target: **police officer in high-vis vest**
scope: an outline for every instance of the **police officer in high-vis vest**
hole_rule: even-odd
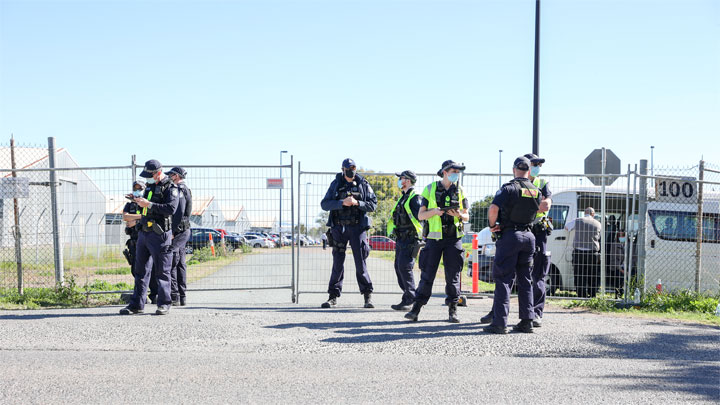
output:
[[[184,181],[187,175],[187,171],[180,167],[173,167],[166,175],[170,178],[179,190],[179,199],[177,208],[172,217],[172,230],[173,236],[171,244],[172,255],[171,268],[171,296],[173,305],[186,306],[186,291],[187,269],[185,259],[185,248],[190,236],[191,230],[190,218],[192,211],[192,195],[190,190],[186,185]]]
[[[415,301],[411,310],[404,317],[416,322],[422,306],[426,304],[431,296],[433,284],[441,258],[444,263],[446,286],[446,303],[449,309],[449,321],[455,323],[459,322],[457,315],[457,307],[460,294],[460,279],[463,266],[463,250],[462,246],[463,222],[468,222],[468,203],[462,188],[458,182],[460,172],[466,167],[458,164],[451,160],[443,161],[442,168],[436,173],[443,179],[432,183],[423,190],[421,206],[417,219],[427,221],[426,246],[422,249],[426,252],[421,269],[421,278],[416,293]]]
[[[136,249],[136,270],[135,283],[133,295],[128,306],[120,310],[121,315],[135,314],[144,312],[145,299],[152,270],[157,272],[158,293],[156,314],[163,315],[169,313],[171,302],[171,262],[172,258],[171,245],[172,234],[171,225],[171,217],[177,208],[179,190],[163,172],[160,162],[156,160],[150,160],[145,163],[144,170],[140,173],[140,177],[147,178],[147,186],[143,197],[134,200],[142,210],[141,226]]]
[[[522,155],[514,161],[513,170],[515,178],[501,187],[496,194],[488,211],[489,225],[492,231],[499,235],[496,244],[496,253],[492,272],[495,284],[492,324],[484,328],[485,332],[502,334],[507,333],[507,320],[509,312],[510,293],[514,280],[517,279],[520,323],[512,329],[521,332],[529,333],[533,331],[532,321],[535,317],[533,302],[531,266],[535,249],[535,238],[530,230],[535,219],[542,197],[540,191],[529,179],[530,161]]]
[[[546,289],[545,280],[548,274],[550,267],[550,253],[546,249],[548,236],[552,230],[552,224],[548,217],[548,212],[551,206],[552,200],[551,201],[552,193],[548,184],[547,180],[538,177],[540,170],[545,160],[532,153],[524,155],[531,162],[529,179],[540,191],[542,195],[542,200],[531,229],[536,241],[536,249],[533,257],[532,276],[533,297],[535,318],[532,322],[534,327],[540,327],[544,309],[546,294]],[[487,315],[481,318],[481,323],[490,323],[493,319],[492,309]]]
[[[408,169],[400,173],[395,173],[398,178],[398,186],[402,191],[402,195],[396,203],[387,225],[387,236],[394,235],[396,240],[395,249],[395,259],[394,266],[399,286],[403,292],[401,303],[390,305],[393,310],[408,310],[415,299],[415,285],[413,271],[416,253],[419,247],[422,234],[422,225],[418,219],[419,210],[421,205],[420,196],[416,194],[413,187],[417,179],[416,174]]]
[[[145,189],[145,183],[142,181],[134,181],[132,194],[125,196],[131,201],[126,203],[123,209],[123,219],[126,223],[125,233],[130,237],[126,242],[126,249],[124,249],[123,253],[131,267],[131,274],[135,277],[135,255],[137,242],[140,230],[141,209],[133,199],[137,197],[142,197]]]
[[[322,210],[331,211],[327,224],[330,228],[327,233],[329,246],[332,247],[333,263],[332,272],[328,289],[329,299],[321,305],[322,309],[336,307],[337,299],[341,294],[344,276],[344,264],[348,241],[350,244],[354,259],[359,290],[364,297],[364,308],[374,308],[371,298],[373,287],[367,268],[366,262],[370,249],[366,236],[366,231],[372,226],[367,213],[375,210],[377,203],[377,199],[370,185],[365,178],[356,173],[357,168],[354,160],[347,158],[342,163],[342,172],[337,174],[321,203]]]

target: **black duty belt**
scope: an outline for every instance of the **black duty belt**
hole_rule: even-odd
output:
[[[513,225],[507,226],[502,229],[503,232],[508,230],[519,231],[530,231],[531,229],[531,225],[529,224],[527,225]]]

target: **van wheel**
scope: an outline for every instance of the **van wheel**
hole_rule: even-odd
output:
[[[256,243],[252,246],[255,248],[260,248],[261,246],[261,244],[260,243]]]
[[[555,296],[558,289],[562,288],[562,279],[558,269],[554,264],[551,264],[549,273],[545,280],[546,290],[546,296]]]

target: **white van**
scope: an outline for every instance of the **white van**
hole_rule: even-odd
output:
[[[697,204],[689,204],[649,201],[647,207],[645,243],[646,259],[645,263],[646,285],[653,286],[660,280],[664,289],[694,289],[696,248],[695,227]],[[547,281],[549,294],[555,293],[556,289],[575,290],[572,260],[574,230],[569,232],[563,229],[569,220],[583,216],[584,208],[593,207],[596,213],[596,220],[601,221],[601,194],[598,187],[564,189],[552,194],[553,203],[549,213],[554,229],[548,240],[547,250],[551,256],[551,265]],[[703,218],[703,240],[701,290],[720,291],[720,195],[716,193],[706,193]],[[606,254],[606,287],[622,286],[622,276],[612,264],[624,260],[622,247],[613,252],[613,248],[621,245],[608,246],[604,243],[617,231],[625,231],[627,198],[625,190],[614,188],[606,190],[606,227],[602,235],[603,249],[609,248]],[[637,201],[635,211],[630,213],[633,219],[637,216]]]
[[[646,249],[645,272],[647,282],[655,286],[659,279],[663,287],[668,290],[695,289],[697,246],[696,228],[697,224],[697,203],[687,204],[664,202],[648,202],[648,220],[646,230]],[[703,221],[700,290],[716,293],[720,290],[720,193],[707,193],[703,206]]]

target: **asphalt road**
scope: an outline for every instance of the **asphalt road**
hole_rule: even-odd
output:
[[[338,308],[323,311],[314,305],[208,305],[193,301],[188,307],[174,307],[168,316],[143,315],[118,316],[119,307],[62,310],[0,311],[0,403],[247,403],[691,403],[720,402],[720,328],[693,324],[596,314],[553,307],[546,314],[545,325],[534,334],[486,335],[476,320],[491,307],[490,299],[470,300],[470,307],[460,308],[461,324],[448,324],[442,297],[434,297],[422,311],[419,323],[406,322],[400,313],[387,308],[396,296],[377,296],[378,309],[362,310],[360,300],[344,300]],[[514,301],[512,319],[517,317]],[[319,295],[308,301],[322,301]]]

